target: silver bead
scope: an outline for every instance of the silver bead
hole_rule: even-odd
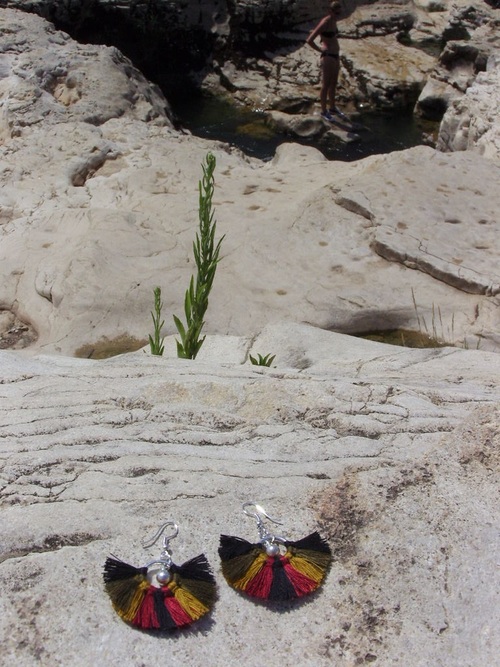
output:
[[[156,578],[159,584],[165,584],[169,582],[170,580],[170,575],[169,571],[165,569],[162,569],[157,573]]]
[[[265,548],[266,554],[269,556],[273,556],[271,557],[278,556],[280,553],[280,549],[278,544],[272,543],[266,543]]]

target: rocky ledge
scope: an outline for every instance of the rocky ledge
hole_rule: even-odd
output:
[[[100,362],[48,356],[26,359],[13,352],[1,352],[2,382],[0,386],[1,527],[2,643],[4,660],[22,667],[44,664],[79,666],[121,664],[133,667],[168,659],[170,666],[240,664],[253,667],[277,660],[284,665],[353,667],[360,664],[459,667],[493,664],[499,651],[497,591],[498,587],[498,422],[500,355],[492,353],[451,349],[411,351],[288,323],[264,329],[255,340],[211,336],[196,362],[151,357],[142,351]],[[168,519],[179,522],[180,536],[171,544],[175,560],[180,563],[203,551],[213,566],[218,584],[218,599],[212,614],[187,631],[160,637],[129,628],[116,616],[102,586],[102,566],[110,553],[138,566],[159,554],[142,548],[139,541]],[[333,547],[334,561],[322,590],[305,604],[258,605],[227,587],[221,575],[217,549],[221,532],[257,540],[256,526],[241,511],[242,502],[258,501],[283,522],[279,532],[294,541],[318,529]],[[247,355],[279,350],[280,363],[272,369],[243,364]]]

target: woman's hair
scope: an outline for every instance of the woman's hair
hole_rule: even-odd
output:
[[[337,9],[341,9],[342,6],[340,1],[338,0],[332,0],[334,1],[330,3],[329,7],[330,11]]]

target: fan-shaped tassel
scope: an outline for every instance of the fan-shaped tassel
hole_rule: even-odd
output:
[[[157,588],[148,581],[146,567],[136,568],[113,557],[109,557],[105,563],[103,576],[106,590],[116,611],[123,620],[141,629],[158,630],[170,630],[189,625],[209,612],[215,601],[216,593],[215,580],[204,555],[200,555],[179,566],[172,564],[169,569],[171,580]]]
[[[221,534],[219,552],[223,574],[227,582],[234,588],[256,598],[277,601],[295,599],[313,592],[320,586],[327,572],[332,560],[331,550],[328,543],[316,532],[296,542],[282,541],[286,550],[284,554],[268,555],[262,543],[253,544],[241,538]]]

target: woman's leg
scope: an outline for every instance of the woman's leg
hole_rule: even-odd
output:
[[[320,99],[321,111],[322,113],[326,112],[327,108],[327,104],[330,84],[329,70],[326,56],[321,56],[321,82]]]
[[[334,106],[336,90],[339,72],[339,59],[328,55],[321,56],[322,82],[320,96],[321,110],[323,114],[327,109],[327,102],[330,101],[330,106]]]
[[[327,96],[329,101],[329,109],[335,109],[336,103],[336,91],[338,82],[340,67],[340,63],[338,58],[329,58],[331,66],[330,70]]]

